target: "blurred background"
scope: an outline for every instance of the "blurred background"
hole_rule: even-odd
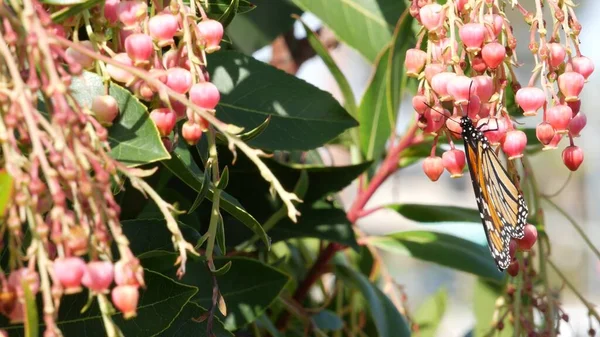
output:
[[[583,112],[587,114],[588,124],[576,144],[584,149],[585,159],[579,170],[573,173],[564,190],[552,199],[579,223],[596,246],[600,246],[600,209],[598,202],[600,195],[600,145],[596,139],[595,127],[600,125],[600,116],[594,111],[598,108],[597,98],[600,92],[600,46],[596,37],[600,29],[600,0],[580,0],[576,14],[583,27],[580,37],[582,54],[594,60],[597,70],[590,78],[581,96]],[[383,253],[386,264],[399,284],[403,285],[408,296],[409,307],[414,310],[429,296],[443,286],[448,290],[449,301],[438,335],[446,337],[463,336],[472,329],[474,323],[473,308],[473,290],[476,277],[408,257]],[[423,173],[419,164],[407,168],[396,174],[383,185],[367,207],[393,203],[425,203],[475,208],[476,204],[468,174],[459,179],[450,179],[446,173],[437,183],[432,183]],[[568,221],[547,204],[545,208],[547,229],[552,245],[552,259],[591,303],[600,303],[600,264]],[[559,149],[538,153],[530,158],[544,194],[553,194],[563,186],[569,177],[570,172],[561,162],[561,151],[569,142],[563,139]],[[374,68],[362,56],[341,43],[331,54],[348,79],[359,103]],[[586,307],[566,288],[562,293],[561,301],[564,309],[569,316],[569,323],[562,322],[561,336],[587,336],[589,322]],[[403,218],[392,211],[381,210],[361,220],[358,224],[365,233],[380,234],[418,228],[417,224]],[[518,41],[518,56],[523,65],[517,72],[520,83],[527,83],[531,72],[533,59],[528,49],[529,29],[518,12],[506,9]],[[322,61],[316,56],[303,63],[296,75],[342,100],[337,85]],[[406,97],[401,106],[398,119],[398,130],[402,130],[413,115],[410,97]],[[448,224],[440,229],[450,231],[455,235],[463,235],[485,243],[485,235],[481,226],[473,226],[471,233],[453,231],[453,224]],[[334,165],[346,165],[350,163],[349,154],[340,149],[333,148],[329,151]],[[355,184],[343,190],[341,198],[347,208],[356,195],[357,188]],[[271,47],[265,47],[254,54],[255,58],[268,62],[271,57]],[[320,28],[320,22],[315,16],[305,13],[302,18],[314,30]],[[526,126],[534,127],[542,120],[540,116],[525,119]],[[297,22],[295,32],[297,38],[304,38],[304,30]],[[550,271],[554,287],[561,287],[561,281]]]

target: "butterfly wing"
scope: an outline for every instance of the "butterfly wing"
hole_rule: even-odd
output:
[[[495,221],[494,213],[492,213],[490,205],[482,186],[485,186],[485,179],[482,169],[483,155],[482,148],[476,139],[465,138],[465,148],[468,166],[478,207],[491,254],[500,270],[505,270],[510,264],[509,248],[510,234],[507,232],[506,227]]]

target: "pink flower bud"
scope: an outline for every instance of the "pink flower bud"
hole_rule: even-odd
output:
[[[147,5],[145,1],[140,1],[132,0],[130,1],[123,1],[119,4],[118,11],[119,20],[123,23],[126,28],[130,28],[136,26],[147,17]]]
[[[558,84],[560,91],[565,97],[565,101],[568,102],[579,100],[579,97],[578,97],[582,90],[585,82],[584,76],[579,73],[572,71],[568,71],[558,76]]]
[[[502,148],[510,160],[516,159],[522,157],[527,144],[527,139],[526,135],[523,131],[517,130],[511,130],[506,133],[504,140],[502,144]]]
[[[546,121],[552,125],[556,132],[560,134],[564,134],[568,133],[568,127],[570,122],[572,118],[572,111],[567,105],[561,104],[547,109],[546,114]]]
[[[139,291],[137,286],[129,285],[120,285],[113,288],[111,295],[112,301],[115,307],[119,310],[123,312],[123,317],[127,319],[135,317],[137,314],[137,307],[139,299]]]
[[[571,64],[574,71],[582,75],[587,80],[594,70],[595,69],[594,64],[592,60],[584,56],[578,56],[580,57],[575,57],[571,60]]]
[[[434,61],[446,64],[450,62],[452,57],[451,42],[456,52],[458,49],[458,44],[454,39],[454,41],[449,38],[443,38],[438,42],[434,44],[432,52],[432,57]]]
[[[76,62],[80,64],[84,69],[91,69],[95,64],[95,59],[84,54],[70,47],[66,48],[66,54],[70,57]],[[89,40],[79,41],[79,45],[88,49],[91,51],[95,51],[93,45]]]
[[[427,96],[421,95],[417,95],[413,97],[412,101],[413,107],[416,112],[420,114],[423,114],[429,107],[429,102],[426,97]]]
[[[127,83],[134,79],[133,75],[127,71],[111,64],[107,64],[107,71],[110,76],[114,80],[118,82]],[[113,60],[122,64],[129,66],[133,65],[132,61],[126,53],[120,53],[113,56]]]
[[[577,146],[572,145],[567,147],[563,150],[562,155],[563,162],[568,169],[572,171],[576,171],[584,160],[584,154],[582,149]]]
[[[193,84],[191,72],[183,68],[175,67],[167,70],[167,79],[165,84],[170,88],[175,91],[181,94],[185,94],[189,91]]]
[[[119,6],[121,1],[119,0],[106,0],[104,6],[104,16],[111,26],[112,25],[116,25],[118,20],[119,20]]]
[[[419,49],[413,48],[407,50],[405,60],[405,64],[407,75],[411,77],[418,77],[420,73],[423,69],[425,65],[427,56],[426,52]]]
[[[466,50],[471,53],[480,51],[485,38],[486,29],[484,25],[479,23],[468,23],[459,28],[459,35],[462,41],[465,45],[467,47]]]
[[[476,119],[478,114],[479,114],[481,107],[481,102],[478,96],[474,95],[471,95],[470,100],[466,103],[467,109],[467,116],[473,120]]]
[[[462,75],[455,75],[449,80],[446,88],[448,93],[454,100],[454,105],[466,105],[470,98],[476,94],[477,88],[477,83],[470,78],[466,76]],[[480,108],[478,106],[477,110]]]
[[[450,118],[446,119],[446,120],[445,124],[447,129],[451,132],[451,135],[457,138],[461,138],[462,128],[459,121],[461,117],[458,113],[454,113]]]
[[[555,68],[561,65],[564,61],[566,54],[564,47],[561,44],[557,43],[550,43],[546,46],[548,47],[549,55],[549,62],[552,67]]]
[[[487,70],[487,65],[484,61],[482,57],[479,55],[475,55],[472,59],[471,65],[473,69],[474,70],[478,73],[480,74],[483,73]]]
[[[442,158],[435,156],[428,156],[423,162],[422,167],[424,172],[431,181],[437,181],[440,177],[444,171],[444,167],[442,162]]]
[[[491,118],[487,117],[482,119],[478,121],[477,125],[487,138],[491,145],[498,145],[501,143],[507,132],[508,126],[506,120],[503,118]]]
[[[189,145],[195,145],[200,139],[202,135],[202,128],[200,124],[192,122],[193,121],[188,120],[183,124],[182,129],[182,135],[183,137]]]
[[[578,101],[566,102],[566,103],[572,110],[574,116],[575,116],[580,112],[581,106],[581,100],[576,100]]]
[[[220,101],[220,95],[219,91],[215,85],[210,82],[202,82],[194,84],[191,88],[189,95],[192,102],[198,106],[205,109],[214,109]]]
[[[486,36],[489,40],[493,40],[494,38],[498,37],[502,30],[504,22],[503,18],[499,15],[495,14],[485,14],[484,17],[484,23],[487,27],[487,32]],[[491,35],[488,33],[491,31]]]
[[[551,143],[556,133],[554,128],[550,123],[546,122],[542,122],[537,125],[536,130],[536,136],[539,141],[544,145],[547,145]]]
[[[474,76],[473,79],[476,84],[476,95],[480,97],[481,102],[487,103],[494,93],[494,86],[493,81],[491,77],[486,75]]]
[[[107,293],[108,289],[111,284],[113,280],[114,275],[114,271],[113,264],[109,261],[90,261],[87,265],[83,276],[81,280],[83,285],[92,291],[98,293]]]
[[[91,108],[96,118],[101,124],[106,126],[110,126],[119,113],[119,107],[117,102],[115,98],[109,95],[101,95],[93,98]]]
[[[210,19],[201,20],[197,25],[200,34],[205,44],[205,49],[207,53],[211,53],[219,50],[220,46],[219,45],[222,39],[223,35],[223,28],[222,24],[218,21]]]
[[[586,125],[587,123],[587,119],[586,115],[582,112],[581,112],[575,116],[570,120],[568,129],[569,129],[570,134],[574,137],[579,137],[582,130]]]
[[[182,103],[176,100],[172,99],[170,99],[170,102],[171,106],[175,112],[178,120],[182,119],[186,114],[187,107]]]
[[[541,108],[544,104],[546,100],[545,94],[543,90],[535,87],[525,87],[518,90],[515,97],[516,102],[524,111],[523,116],[533,116],[537,115],[537,110]]]
[[[537,240],[538,234],[536,227],[530,224],[527,224],[524,228],[524,236],[521,240],[516,240],[518,249],[522,251],[530,251],[533,246]]]
[[[177,32],[179,28],[178,20],[174,15],[170,14],[159,14],[154,16],[149,20],[148,24],[149,32],[153,39],[158,43],[159,47],[163,47],[174,43],[173,38]]]
[[[35,295],[38,293],[40,283],[39,276],[37,272],[26,267],[21,268],[11,272],[8,279],[8,284],[13,287],[18,298],[24,298],[25,294],[22,285],[22,281],[26,282],[32,294]]]
[[[123,259],[116,262],[114,266],[114,280],[117,285],[125,285],[144,286],[143,269],[139,262],[138,258],[132,258],[127,260]]]
[[[177,120],[177,114],[173,110],[166,108],[160,108],[153,110],[150,114],[151,119],[153,120],[159,131],[160,135],[164,137],[169,135],[175,127]]]
[[[419,12],[419,16],[422,23],[424,27],[430,31],[435,31],[442,27],[445,19],[445,13],[442,6],[439,4],[435,3],[433,4],[429,4],[422,7]]]
[[[438,94],[441,101],[447,101],[453,99],[448,92],[448,85],[452,79],[454,79],[457,75],[453,72],[442,72],[437,74],[432,78],[431,85],[434,91]]]
[[[440,106],[438,105],[431,109],[427,109],[423,115],[420,115],[419,123],[422,130],[426,133],[434,134],[441,129],[445,122],[445,118],[446,118],[444,114],[449,115],[449,113]]]
[[[427,64],[424,71],[425,73],[425,77],[430,84],[432,80],[432,79],[435,75],[440,73],[444,71],[446,68],[446,66],[442,64],[438,63],[430,63],[432,64]]]
[[[451,174],[451,178],[457,178],[463,176],[463,170],[465,166],[466,162],[465,155],[463,151],[457,149],[453,149],[443,153],[442,158],[442,162],[447,171]]]
[[[76,257],[70,257],[66,258],[62,258],[56,259],[53,263],[54,274],[64,288],[66,294],[73,294],[81,291],[81,282],[86,269],[86,265],[82,258]]]
[[[125,49],[130,59],[134,61],[134,65],[147,64],[154,53],[154,49],[151,37],[145,34],[140,33],[136,33],[128,36],[125,41]]]
[[[495,69],[502,64],[506,56],[506,52],[505,47],[501,44],[497,42],[492,42],[486,44],[482,49],[482,57],[486,65],[491,69]]]

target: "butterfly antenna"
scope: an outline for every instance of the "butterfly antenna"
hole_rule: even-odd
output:
[[[431,109],[431,110],[436,112],[450,120],[458,124],[460,124],[461,123],[455,120],[449,116],[448,116],[442,112],[441,112],[432,106],[427,103],[424,103],[427,107]]]

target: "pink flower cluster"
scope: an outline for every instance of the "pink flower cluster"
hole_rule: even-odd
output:
[[[492,145],[499,146],[510,160],[522,157],[528,141],[525,133],[516,128],[508,109],[521,107],[523,116],[536,116],[541,109],[543,116],[536,130],[537,137],[546,150],[555,148],[563,138],[569,138],[570,144],[563,152],[563,162],[571,170],[577,170],[583,160],[583,151],[573,143],[587,123],[585,114],[580,111],[581,102],[579,96],[586,81],[595,69],[592,61],[581,54],[576,36],[581,29],[573,12],[554,8],[557,18],[554,25],[569,29],[564,43],[560,43],[559,29],[554,29],[550,37],[546,36],[545,23],[540,16],[530,13],[520,5],[515,5],[532,27],[530,49],[535,56],[536,65],[528,85],[521,87],[513,70],[519,63],[516,57],[517,42],[502,7],[491,1],[453,1],[442,5],[433,1],[413,0],[410,11],[423,27],[418,39],[416,47],[407,51],[405,62],[406,74],[419,80],[418,93],[413,99],[413,106],[417,114],[419,126],[424,132],[435,136],[435,144],[440,135],[447,134],[451,147],[441,158],[435,155],[435,145],[430,157],[423,162],[423,170],[431,180],[437,181],[445,169],[454,177],[461,177],[465,164],[464,152],[455,148],[451,138],[460,136],[461,128],[458,122],[462,116],[468,116],[484,133]]]
[[[200,108],[213,112],[220,100],[220,94],[216,86],[209,81],[207,73],[202,68],[206,63],[197,64],[203,57],[195,57],[221,49],[219,45],[223,36],[223,26],[217,21],[209,19],[202,12],[202,20],[197,23],[192,18],[190,8],[186,6],[181,8],[174,2],[152,17],[148,17],[147,5],[145,1],[131,0],[108,0],[104,7],[104,16],[109,23],[119,30],[119,49],[113,51],[113,60],[128,66],[133,66],[149,71],[152,75],[177,93],[187,94],[191,102]],[[154,121],[161,136],[168,137],[174,129],[178,120],[188,118],[182,127],[182,136],[190,144],[197,143],[210,124],[179,101],[161,102],[150,114],[150,118]],[[151,102],[157,96],[156,88],[142,79],[137,78],[126,70],[115,65],[107,64],[107,71],[111,78],[128,86],[136,96],[143,100]],[[177,44],[175,40],[181,40],[189,37],[194,43]],[[193,52],[196,60],[192,61],[187,53]]]

